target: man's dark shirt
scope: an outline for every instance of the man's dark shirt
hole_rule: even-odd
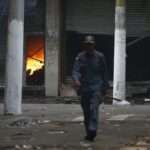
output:
[[[93,54],[91,55],[85,52],[82,52],[76,57],[75,62],[73,68],[73,72],[72,74],[73,80],[79,80],[81,83],[81,89],[80,87],[81,92],[89,92],[101,90],[106,89],[108,85],[107,76],[107,69],[104,55],[101,53],[95,50]]]

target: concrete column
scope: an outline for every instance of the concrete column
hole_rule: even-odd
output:
[[[127,0],[116,0],[115,18],[115,32],[114,54],[114,74],[113,97],[118,99],[125,100],[126,96],[126,37],[125,16],[125,1]]]
[[[22,110],[21,111],[22,93],[22,85],[23,65],[23,47],[24,27],[24,0],[10,0],[9,3],[9,11],[8,30],[7,52],[6,73],[6,85],[5,94],[4,109],[4,113],[7,114],[12,114],[16,115],[17,114],[21,114]]]
[[[46,0],[47,4],[46,2],[46,43],[45,62],[45,95],[48,96],[58,96],[58,92],[59,76],[59,63],[60,45],[60,7],[60,1],[62,0]]]

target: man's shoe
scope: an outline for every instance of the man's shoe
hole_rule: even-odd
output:
[[[85,148],[91,147],[92,142],[91,144],[91,142],[87,140],[84,140],[80,142],[80,145],[83,147],[87,147]]]
[[[91,136],[85,136],[85,138],[84,139],[90,142],[94,142],[95,137]]]
[[[130,105],[130,104],[131,103],[126,100],[119,101],[115,100],[113,100],[113,105],[119,106]]]

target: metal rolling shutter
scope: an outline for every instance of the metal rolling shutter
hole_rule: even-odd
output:
[[[129,36],[144,36],[146,34],[150,34],[150,1],[148,0],[128,0],[127,3],[127,32]]]
[[[7,33],[7,25],[8,17],[7,19],[8,7],[8,0],[1,0],[0,3],[0,85],[3,85],[4,84],[5,72],[6,53],[6,49]]]
[[[114,32],[114,26],[115,0],[66,0],[66,29],[68,30],[75,31],[83,33],[87,33],[106,34],[113,34]],[[128,36],[142,36],[146,34],[149,34],[150,30],[150,1],[148,0],[127,0],[127,28],[127,32]]]
[[[114,1],[112,0],[66,0],[66,29],[69,31],[76,31],[82,33],[86,33],[105,34],[113,34],[114,28]]]

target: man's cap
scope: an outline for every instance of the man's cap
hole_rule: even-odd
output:
[[[95,40],[93,36],[89,35],[87,36],[85,36],[85,38],[83,42],[84,43],[95,44]]]

